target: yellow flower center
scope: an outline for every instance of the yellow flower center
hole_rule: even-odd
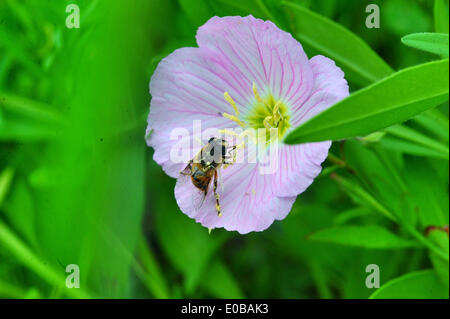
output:
[[[276,129],[278,133],[278,139],[282,138],[290,126],[289,118],[290,119],[288,108],[281,100],[277,100],[270,94],[263,98],[260,95],[254,82],[253,85],[253,91],[255,98],[254,104],[249,114],[245,118],[245,122],[239,119],[240,112],[235,102],[227,91],[224,94],[224,98],[234,109],[234,115],[227,113],[222,113],[223,116],[233,121],[243,128],[262,129],[266,129],[266,139],[267,143],[271,143],[270,132],[271,129]]]
[[[264,128],[266,129],[266,137],[270,136],[269,132],[271,128],[276,128],[278,131],[278,138],[281,139],[284,135],[290,126],[287,106],[280,100],[276,101],[270,93],[264,99],[260,97],[255,84],[253,84],[253,90],[256,98],[256,102],[251,112],[247,117],[247,121],[251,127],[255,129]]]

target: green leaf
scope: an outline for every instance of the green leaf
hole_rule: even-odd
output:
[[[369,249],[399,249],[409,247],[415,247],[419,245],[416,242],[404,239],[392,233],[384,228],[374,225],[368,226],[338,226],[322,230],[309,236],[309,239],[319,241],[327,242],[344,245],[357,247],[361,247]]]
[[[168,285],[164,276],[158,264],[158,262],[151,249],[148,245],[145,238],[141,235],[138,246],[139,257],[142,264],[142,273],[140,267],[136,272],[138,276],[143,275],[141,279],[148,289],[152,294],[156,298],[161,299],[165,299],[170,297]]]
[[[16,257],[20,262],[50,284],[61,288],[69,296],[75,298],[92,298],[83,288],[77,289],[69,289],[64,287],[65,281],[64,272],[59,271],[52,266],[49,262],[38,256],[32,251],[0,220],[0,245],[11,252],[10,253]]]
[[[448,143],[449,139],[449,122],[448,118],[444,115],[436,108],[427,111],[413,118],[412,120],[425,129],[437,137],[444,140]]]
[[[387,149],[411,155],[427,157],[433,158],[446,159],[448,160],[448,156],[446,156],[441,153],[426,147],[401,139],[393,137],[385,137],[380,141],[380,145]]]
[[[432,251],[430,251],[430,258],[436,272],[440,278],[443,283],[448,287],[449,285],[449,264],[448,260],[445,260],[436,254]],[[442,249],[445,253],[449,254],[449,236],[444,230],[440,229],[435,229],[430,232],[428,236],[430,240]]]
[[[31,244],[36,243],[35,224],[35,210],[32,195],[28,186],[23,180],[19,178],[15,181],[14,186],[8,199],[5,203],[5,214],[9,221],[20,234]]]
[[[356,136],[362,136],[370,133],[404,121],[447,100],[449,89],[449,61],[448,59],[426,63],[405,69],[398,72],[370,86],[360,90],[321,113],[295,129],[286,137],[285,142],[291,144],[341,139]]]
[[[372,50],[366,42],[344,27],[323,16],[320,15],[292,2],[283,2],[284,5],[292,10],[297,28],[297,32],[294,34],[302,44],[306,44],[317,50],[321,53],[335,60],[337,65],[342,68],[349,80],[361,85],[367,85],[379,80],[393,73],[392,69],[377,53]]]
[[[349,179],[336,175],[333,178],[338,182],[354,201],[362,205],[373,208],[376,211],[393,221],[397,221],[397,217],[393,213],[388,210],[371,194],[358,184]]]
[[[424,51],[436,54],[445,57],[449,57],[449,35],[441,33],[414,33],[403,37],[401,40],[405,45]]]
[[[14,169],[10,167],[9,167],[5,169],[0,173],[0,209],[2,206],[2,204],[10,188],[14,173]]]
[[[392,135],[412,142],[416,144],[424,147],[439,153],[443,157],[441,158],[449,159],[449,150],[448,146],[434,140],[435,139],[430,138],[423,134],[409,127],[402,125],[397,125],[389,127],[385,130]]]
[[[21,114],[34,120],[60,124],[64,122],[64,118],[60,113],[56,111],[50,106],[44,103],[32,100],[28,98],[0,91],[0,107],[8,110],[17,114]]]
[[[353,208],[352,208],[341,213],[334,218],[334,223],[341,225],[346,223],[350,220],[360,217],[368,215],[371,213],[371,210],[366,207],[358,206]]]
[[[52,140],[57,139],[61,131],[53,125],[45,124],[35,121],[35,120],[26,118],[22,116],[16,116],[9,114],[5,114],[5,118],[3,122],[4,123],[0,123],[0,141],[8,141],[31,142],[46,140]]]
[[[35,75],[41,77],[43,76],[43,71],[36,62],[32,55],[26,48],[26,44],[22,41],[17,41],[17,37],[12,33],[2,26],[0,29],[0,48],[5,49],[8,54],[14,57],[22,66]]]
[[[0,281],[0,298],[12,298],[19,299],[24,297],[25,293],[25,289],[21,287],[17,287],[17,285],[2,281],[3,277]]]
[[[439,177],[439,173],[431,166],[428,160],[421,158],[410,158],[405,163],[402,173],[406,184],[408,185],[407,196],[413,203],[413,207],[411,209],[418,218],[422,228],[432,225],[441,227],[448,224],[449,220],[449,206],[448,183],[448,174],[447,177],[447,182],[443,182]]]
[[[449,299],[449,291],[440,281],[434,271],[430,270],[424,270],[407,274],[394,279],[388,282],[375,291],[370,297],[370,299]]]
[[[434,13],[435,27],[435,31],[441,33],[449,33],[449,14],[448,7],[445,5],[444,0],[435,0],[434,5]]]

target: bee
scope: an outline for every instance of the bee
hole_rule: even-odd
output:
[[[233,162],[233,156],[231,152],[236,149],[236,146],[229,146],[227,141],[215,137],[211,137],[194,158],[189,161],[185,169],[179,173],[182,175],[189,176],[193,185],[197,190],[198,196],[193,199],[196,208],[200,208],[204,201],[208,192],[209,186],[213,179],[213,190],[216,203],[216,209],[218,216],[221,216],[221,209],[219,199],[219,194],[217,193],[218,179],[218,171],[223,165],[232,164]]]

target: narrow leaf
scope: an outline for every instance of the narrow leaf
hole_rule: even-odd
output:
[[[439,280],[434,271],[430,270],[424,270],[407,274],[389,281],[374,292],[370,297],[370,299],[449,299],[449,291]]]
[[[449,124],[448,117],[444,116],[437,108],[430,110],[418,115],[414,118],[412,120],[431,133],[447,142],[449,141]]]
[[[0,209],[2,206],[2,204],[10,188],[14,173],[14,169],[11,167],[9,167],[5,169],[0,173]]]
[[[48,105],[44,103],[31,100],[30,99],[5,92],[0,91],[0,108],[3,108],[15,113],[24,115],[35,120],[56,123],[60,123],[64,122],[63,116],[58,112],[54,110]]]
[[[444,159],[448,159],[448,156],[446,156],[441,153],[426,147],[401,139],[393,137],[385,137],[380,141],[380,145],[387,149],[406,154],[425,157]]]
[[[437,255],[432,251],[430,251],[430,258],[431,260],[437,275],[440,277],[441,280],[448,288],[449,284],[449,261],[444,259]],[[438,246],[448,255],[449,253],[449,236],[444,230],[440,229],[435,229],[430,232],[428,236],[430,240]]]
[[[388,133],[412,142],[416,144],[430,149],[439,153],[444,158],[449,159],[449,148],[445,145],[409,127],[402,125],[395,125],[385,129]]]
[[[449,85],[449,61],[447,59],[423,64],[402,70],[372,85],[360,90],[321,113],[295,129],[286,137],[285,142],[291,144],[329,140],[336,140],[350,137],[366,135],[370,133],[404,121],[424,111],[442,103],[448,99]]]
[[[449,14],[448,7],[445,5],[444,0],[435,0],[434,7],[434,9],[435,31],[441,33],[449,33]]]
[[[326,242],[350,246],[367,248],[368,249],[399,249],[409,247],[415,247],[419,245],[416,242],[404,239],[379,226],[373,225],[369,226],[341,226],[325,229],[318,232],[314,233],[308,237],[311,240]]]
[[[375,198],[363,188],[358,184],[349,179],[347,179],[338,175],[332,176],[343,188],[343,190],[347,192],[349,196],[353,199],[358,203],[365,206],[373,208],[376,211],[393,221],[397,221],[397,217],[393,213],[388,210]]]
[[[68,289],[64,288],[65,279],[64,274],[52,267],[48,261],[45,261],[40,257],[36,255],[2,222],[0,220],[0,244],[11,253],[25,266],[34,272],[50,284],[63,289],[68,296],[76,298],[93,298],[83,289]]]
[[[424,51],[436,54],[445,57],[449,57],[449,35],[441,33],[414,33],[403,37],[401,40],[405,45]]]

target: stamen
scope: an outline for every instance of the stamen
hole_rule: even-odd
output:
[[[264,102],[262,98],[260,96],[257,89],[256,84],[257,83],[253,82],[253,87],[252,87],[256,100],[260,103],[264,104]]]
[[[221,113],[223,117],[227,118],[235,122],[242,127],[245,127],[245,123],[239,120],[236,116],[226,113]]]
[[[239,111],[237,106],[235,102],[231,97],[228,92],[224,92],[224,97],[227,102],[232,106],[235,112],[236,116],[239,116]]]
[[[280,109],[281,101],[278,101],[275,105],[273,109],[273,116],[274,120],[276,126],[277,125],[279,121],[281,116]]]
[[[263,123],[264,127],[268,130],[270,130],[271,126],[272,127],[269,122],[271,119],[272,121],[272,116],[267,116],[263,121]]]
[[[281,101],[278,101],[275,105],[273,110],[273,114],[274,114],[278,113],[281,103]]]

